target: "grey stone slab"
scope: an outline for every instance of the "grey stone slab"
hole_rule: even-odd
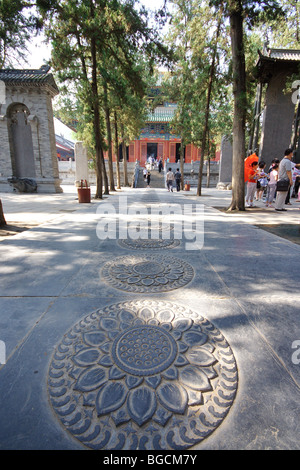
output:
[[[4,264],[1,268],[1,285],[0,292],[2,296],[37,296],[55,296],[59,295],[63,287],[78,270],[81,263],[80,259],[76,256],[70,256],[59,253],[54,255],[49,252],[33,252],[27,255],[7,257]]]
[[[6,356],[7,360],[22,343],[30,332],[45,314],[53,302],[54,298],[35,298],[29,297],[25,298],[21,297],[6,297],[1,299],[0,318],[0,340],[4,342],[6,347]]]
[[[1,409],[0,448],[14,450],[18,449],[25,450],[31,449],[66,450],[81,448],[76,442],[66,434],[63,428],[54,417],[49,402],[47,387],[49,364],[53,351],[66,331],[77,321],[92,310],[98,308],[105,299],[101,299],[96,302],[76,298],[70,300],[66,299],[56,300],[46,313],[34,327],[15,353],[10,357],[5,366],[0,369],[1,402],[6,404]]]
[[[38,228],[2,242],[0,248],[2,262],[0,268],[0,293],[4,296],[33,296],[37,294],[41,296],[58,296],[63,288],[78,271],[82,265],[87,262],[87,257],[99,244],[95,230],[95,225],[93,221],[88,224],[75,224],[70,230],[70,223],[62,224]]]
[[[299,396],[299,386],[292,375],[293,371],[284,365],[261,332],[260,326],[254,324],[244,310],[232,299],[208,301],[206,308],[198,303],[198,307],[223,333],[233,350],[237,360],[239,379],[238,392],[230,412],[217,431],[211,437],[200,444],[197,448],[208,450],[266,450],[271,449],[286,450],[299,449],[297,417]]]

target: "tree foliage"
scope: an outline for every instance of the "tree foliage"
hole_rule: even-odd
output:
[[[31,10],[33,2],[21,0],[0,0],[0,69],[6,66],[10,66],[12,61],[23,57],[27,50],[28,43],[32,35],[39,27],[39,23],[36,17]]]

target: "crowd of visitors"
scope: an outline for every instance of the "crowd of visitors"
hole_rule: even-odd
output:
[[[285,205],[291,205],[290,198],[295,197],[297,202],[300,202],[300,164],[293,163],[293,150],[289,147],[284,153],[282,160],[274,158],[267,170],[265,161],[259,161],[258,156],[254,153],[245,159],[245,171],[246,193],[245,203],[246,207],[255,207],[254,200],[264,202],[266,207],[273,208],[277,211],[286,211]],[[182,177],[178,167],[174,173],[171,167],[169,167],[166,176],[166,182],[167,190],[173,192],[173,187],[180,191]],[[144,179],[148,187],[150,187],[151,176],[150,169],[154,169],[155,165],[160,173],[163,168],[163,163],[161,159],[157,162],[152,159],[146,163],[144,170]]]
[[[284,152],[284,156],[281,161],[278,159],[273,159],[270,166],[266,172],[266,162],[260,161],[255,153],[245,159],[245,171],[246,193],[245,203],[246,207],[254,207],[254,200],[265,202],[266,207],[274,208],[273,204],[275,201],[275,211],[286,211],[285,205],[291,205],[290,199],[293,195],[300,203],[300,164],[293,163],[293,150],[289,148]]]

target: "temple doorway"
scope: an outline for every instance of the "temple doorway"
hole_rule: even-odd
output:
[[[119,161],[122,162],[123,160],[123,146],[121,143],[119,146]],[[130,147],[126,146],[126,160],[129,161],[129,148]]]
[[[175,160],[177,164],[180,160],[180,149],[181,143],[176,143],[176,156]],[[184,147],[184,163],[185,161],[186,147]]]
[[[158,152],[157,153],[158,148],[158,144],[156,143],[147,143],[147,161],[149,157],[153,157],[156,161]]]

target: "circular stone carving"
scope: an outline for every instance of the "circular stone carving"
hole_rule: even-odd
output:
[[[116,364],[123,370],[132,374],[146,376],[153,375],[166,369],[171,365],[177,353],[177,347],[174,338],[166,331],[155,326],[146,325],[142,328],[138,327],[131,328],[120,335],[115,341],[112,347],[112,356]]]
[[[230,346],[220,331],[210,322],[197,313],[186,308],[166,302],[148,301],[133,301],[112,305],[92,313],[78,323],[66,334],[54,353],[49,369],[48,386],[49,400],[58,418],[66,430],[83,444],[93,449],[122,449],[126,450],[143,449],[153,450],[186,449],[199,443],[210,435],[222,422],[230,409],[236,395],[238,376],[236,362]]]
[[[194,275],[194,270],[189,264],[177,258],[165,256],[156,257],[152,255],[132,256],[121,257],[107,263],[102,270],[102,279],[115,288],[132,292],[160,292],[167,291],[179,288],[185,285],[191,281]]]
[[[179,240],[175,239],[139,239],[135,240],[131,239],[126,239],[120,240],[118,242],[120,246],[128,249],[151,250],[170,249],[179,246],[180,242]]]
[[[174,239],[174,227],[172,223],[165,223],[166,228],[162,222],[153,221],[150,217],[145,220],[143,219],[139,222],[141,222],[146,226],[148,226],[148,238],[146,239],[141,238],[135,239],[128,238],[118,240],[119,245],[124,248],[131,249],[148,250],[152,250],[169,249],[174,248],[180,245],[180,239]],[[167,229],[165,234],[164,229]]]

